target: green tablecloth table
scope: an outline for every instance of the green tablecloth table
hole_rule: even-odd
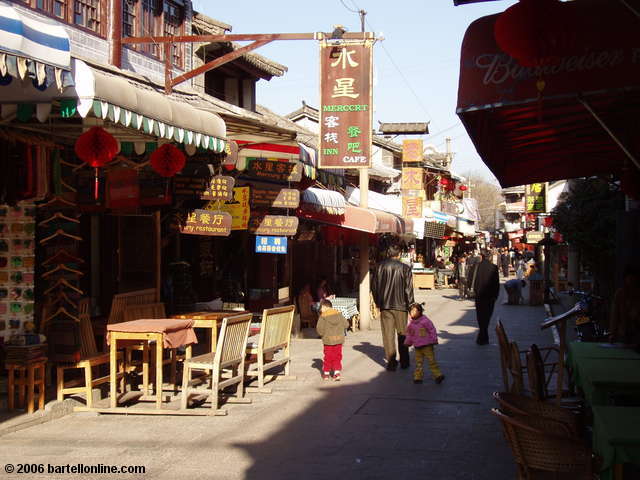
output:
[[[611,480],[614,476],[614,465],[628,463],[640,465],[640,407],[595,406],[592,408],[594,421],[593,426],[593,450],[602,457],[603,462],[600,480]]]
[[[577,386],[581,388],[588,403],[592,406],[606,404],[610,393],[622,393],[636,395],[640,398],[640,355],[632,349],[604,347],[596,343],[574,342],[569,345],[567,361],[568,366],[573,370],[573,380]]]

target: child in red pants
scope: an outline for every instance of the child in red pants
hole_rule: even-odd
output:
[[[341,377],[342,346],[345,340],[345,330],[350,326],[348,322],[339,311],[333,309],[331,302],[326,299],[320,300],[320,316],[317,323],[316,329],[324,344],[324,357],[322,373],[323,380],[329,380],[333,371],[333,379],[338,382]]]

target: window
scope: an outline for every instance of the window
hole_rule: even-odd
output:
[[[75,25],[92,31],[103,37],[106,37],[106,18],[107,0],[22,0],[19,2],[25,4],[32,8],[69,24]]]
[[[123,36],[133,36],[150,37],[159,36],[178,36],[184,34],[184,24],[185,10],[181,1],[143,0],[123,0],[123,21],[122,28]],[[129,45],[129,47],[162,60],[164,50],[162,44],[152,43]],[[172,50],[172,64],[180,68],[184,66],[184,44],[174,44]]]

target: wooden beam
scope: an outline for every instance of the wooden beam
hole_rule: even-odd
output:
[[[291,40],[317,40],[330,39],[330,34],[319,32],[314,33],[288,33],[266,34],[235,34],[213,35],[196,35],[147,37],[128,37],[121,40],[122,44],[164,43],[204,43],[221,42],[244,41],[260,41]],[[374,32],[345,32],[342,37],[343,40],[374,40]]]
[[[260,40],[235,50],[205,64],[195,69],[178,76],[171,80],[169,84],[165,86],[165,90],[171,91],[171,88],[176,85],[215,68],[231,61],[241,56],[250,51],[265,45],[271,42],[271,40]]]

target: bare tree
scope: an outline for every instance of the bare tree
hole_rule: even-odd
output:
[[[470,171],[460,175],[467,179],[469,196],[476,199],[478,204],[478,210],[480,215],[479,230],[484,230],[491,231],[495,230],[495,223],[496,213],[500,205],[504,200],[502,195],[500,186],[488,179],[479,171]]]

